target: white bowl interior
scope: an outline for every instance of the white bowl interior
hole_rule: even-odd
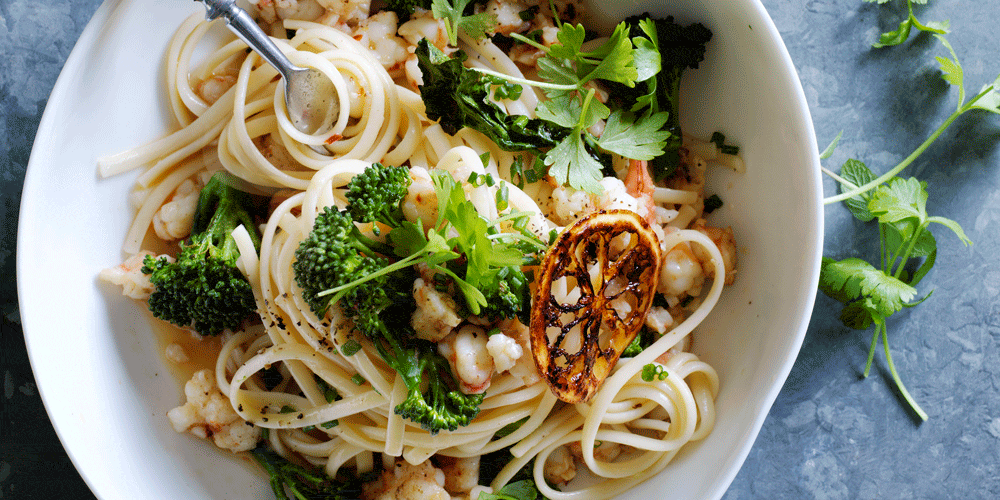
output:
[[[98,271],[121,261],[120,245],[131,216],[127,196],[133,176],[98,179],[95,158],[142,144],[164,133],[170,125],[161,85],[163,52],[174,28],[189,14],[203,12],[202,7],[149,0],[109,0],[96,13],[71,56],[53,92],[35,142],[24,188],[18,247],[19,296],[26,340],[38,387],[60,438],[85,480],[100,498],[267,498],[271,494],[262,474],[244,460],[232,459],[209,443],[173,431],[164,414],[183,400],[182,384],[172,376],[144,310],[112,288],[96,282]],[[682,22],[703,22],[715,33],[704,65],[685,74],[682,115],[685,132],[706,137],[718,129],[739,145],[748,170],[743,175],[715,170],[709,188],[726,202],[711,220],[714,225],[733,225],[740,253],[739,275],[706,323],[697,330],[693,349],[718,370],[722,383],[716,428],[705,441],[691,444],[662,474],[627,493],[627,498],[719,499],[740,467],[800,347],[814,299],[822,237],[819,168],[811,120],[793,66],[770,19],[758,1],[679,0],[609,3],[590,8],[597,20],[611,20],[647,10],[658,15],[673,15]],[[52,310],[55,288],[64,299]]]

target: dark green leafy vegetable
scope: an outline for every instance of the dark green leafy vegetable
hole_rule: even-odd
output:
[[[499,97],[517,98],[521,91],[521,86],[490,75],[483,74],[464,67],[463,63],[467,57],[464,52],[458,50],[453,57],[449,57],[423,39],[418,44],[416,53],[423,80],[420,90],[428,117],[439,122],[446,132],[453,134],[463,127],[468,127],[483,133],[505,151],[535,151],[552,147],[568,134],[568,129],[543,120],[509,115],[490,99],[495,91]]]
[[[704,200],[703,212],[706,214],[709,214],[713,212],[717,209],[723,207],[723,202],[721,198],[717,195],[713,194]]]
[[[414,12],[415,8],[431,9],[431,0],[385,0],[385,5],[384,10],[388,10],[396,13],[400,24],[406,22]]]

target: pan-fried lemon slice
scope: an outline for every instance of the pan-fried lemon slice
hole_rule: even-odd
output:
[[[545,256],[531,314],[530,330],[532,351],[540,374],[557,397],[569,403],[587,402],[595,393],[613,368],[619,357],[640,330],[654,297],[661,261],[659,240],[648,224],[636,213],[625,209],[588,214],[562,232]]]

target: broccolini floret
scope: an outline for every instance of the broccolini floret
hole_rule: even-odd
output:
[[[415,278],[413,265],[419,262],[439,263],[457,258],[441,237],[426,239],[420,227],[394,218],[405,192],[393,189],[402,184],[384,183],[385,189],[375,190],[375,182],[391,178],[398,182],[404,178],[394,168],[375,165],[367,171],[371,174],[356,176],[348,186],[348,200],[355,211],[328,207],[316,217],[312,232],[299,244],[293,266],[296,281],[303,290],[303,298],[318,316],[323,316],[331,305],[338,304],[346,317],[352,320],[356,329],[371,341],[387,364],[402,375],[408,390],[408,398],[394,408],[396,412],[432,433],[445,429],[454,430],[469,423],[478,414],[483,395],[466,395],[455,389],[456,384],[446,360],[436,353],[433,344],[415,338],[409,320],[414,307],[412,289]],[[415,239],[413,246],[407,246],[402,259],[393,261],[386,257],[397,253],[393,247],[372,240],[362,235],[354,223],[371,219],[384,220],[400,230],[390,234],[390,240]],[[360,185],[371,188],[364,197]],[[354,211],[360,220],[350,217]]]
[[[326,295],[325,292],[347,284],[371,273],[385,265],[386,259],[380,255],[392,255],[392,248],[363,235],[354,223],[348,212],[339,210],[335,207],[326,207],[317,217],[312,230],[296,249],[293,269],[296,281],[303,291],[303,298],[318,317],[323,317],[330,306],[341,298],[335,294]]]
[[[519,317],[524,324],[529,324],[530,320],[526,316],[529,311],[530,297],[529,280],[520,268],[515,266],[507,266],[499,269],[496,273],[494,281],[488,282],[480,287],[486,299],[486,305],[481,308],[480,315],[491,320],[504,319]]]
[[[200,192],[191,235],[188,242],[182,242],[176,262],[171,263],[164,257],[157,259],[151,256],[145,258],[142,272],[148,275],[155,288],[148,301],[149,310],[157,317],[183,327],[191,327],[202,336],[216,335],[225,329],[235,329],[257,308],[250,284],[235,264],[240,253],[231,234],[240,225],[245,226],[257,252],[260,246],[260,236],[252,217],[253,205],[251,196],[230,185],[226,180],[227,174],[217,172]]]
[[[270,484],[277,500],[350,500],[359,499],[361,494],[360,481],[352,479],[341,479],[328,477],[322,470],[311,470],[293,463],[282,457],[270,449],[264,444],[260,444],[251,452],[256,461],[263,467],[270,477]]]
[[[415,278],[411,262],[399,261],[392,263],[387,259],[376,255],[352,236],[356,229],[346,212],[328,208],[317,219],[312,233],[299,245],[293,267],[297,281],[303,289],[304,298],[318,315],[323,315],[328,307],[338,302],[344,314],[352,320],[356,329],[371,340],[386,363],[402,375],[408,389],[408,398],[395,408],[395,412],[419,424],[431,433],[436,433],[442,429],[454,430],[469,423],[478,413],[482,395],[466,395],[452,388],[454,381],[446,361],[424,342],[415,338],[409,323],[410,314],[413,310],[412,287]],[[425,373],[428,380],[427,391],[420,391]],[[324,293],[340,289],[337,293]]]
[[[350,181],[346,195],[349,202],[347,209],[355,221],[362,222],[379,222],[390,227],[397,227],[404,218],[401,207],[401,203],[407,194],[411,179],[407,168],[400,166],[385,166],[379,163],[375,163]]]
[[[407,389],[407,398],[395,407],[395,413],[418,424],[433,435],[444,429],[455,431],[458,427],[468,425],[479,412],[479,407],[486,394],[465,394],[454,387],[455,383],[447,360],[437,353],[433,344],[406,336],[397,337],[390,334],[384,337],[389,348],[380,343],[375,343],[381,355],[391,367],[401,374]],[[421,390],[425,377],[427,381],[426,390]],[[408,341],[409,346],[404,347],[401,341]]]

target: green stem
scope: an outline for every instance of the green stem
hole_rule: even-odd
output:
[[[891,374],[899,390],[904,398],[916,414],[920,417],[922,421],[926,421],[928,416],[912,397],[906,389],[895,368],[889,349],[886,329],[883,328],[882,338],[887,362]]]
[[[855,184],[843,178],[834,172],[824,167],[821,167],[821,171],[842,185],[852,188],[852,189],[857,187]]]
[[[862,377],[867,378],[869,375],[877,345],[877,341],[879,337],[879,332],[883,325],[877,322],[876,324],[874,332],[871,343],[870,349],[868,354],[864,372]]]
[[[412,265],[418,259],[425,256],[429,252],[425,249],[404,258],[363,277],[337,287],[323,291],[317,294],[317,297],[322,297],[333,294],[335,295],[331,303],[339,302],[347,290],[369,281]]]
[[[960,102],[959,108],[948,117],[921,145],[899,164],[889,171],[870,182],[849,191],[823,199],[823,204],[827,205],[848,199],[868,191],[888,181],[914,161],[963,113],[971,109],[980,98],[992,91],[992,86],[988,86],[966,103]]]
[[[886,229],[884,225],[880,224],[878,225],[879,232],[880,247],[881,261],[881,268],[884,272],[888,272],[889,268],[889,261],[890,253],[888,247]]]
[[[927,221],[923,221],[909,241],[905,250],[901,255],[899,264],[892,276],[898,279],[903,271],[904,267],[910,256],[916,243],[920,236],[926,229],[928,223]]]
[[[485,74],[501,78],[509,82],[528,86],[546,89],[571,91],[579,89],[579,85],[559,84],[537,81],[515,77],[502,73],[484,68],[473,67],[469,69]]]
[[[861,194],[870,190],[888,181],[908,166],[920,156],[951,124],[959,116],[968,108],[963,108],[952,113],[946,121],[936,129],[934,133],[930,136],[915,150],[906,158],[896,166],[876,179],[854,189],[824,199],[823,203],[827,205],[845,200]]]

